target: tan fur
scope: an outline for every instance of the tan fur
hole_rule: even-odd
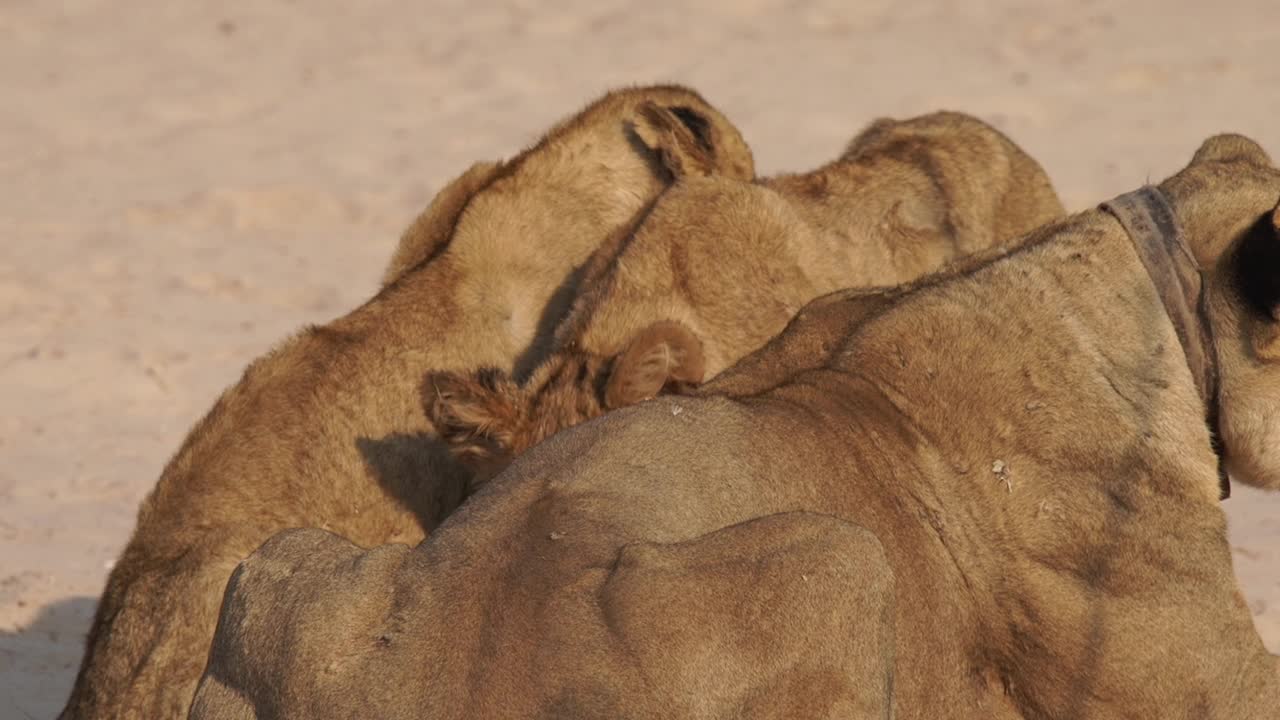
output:
[[[457,616],[462,625],[423,626],[417,613],[387,623],[397,597],[418,593],[395,583],[414,556],[404,545],[364,550],[327,532],[309,530],[281,532],[238,568],[230,581],[210,665],[192,708],[192,720],[379,718],[386,720],[435,719],[721,718],[731,720],[889,718],[893,681],[893,578],[877,538],[861,528],[818,514],[785,512],[678,542],[640,542],[626,546],[608,567],[588,569],[581,581],[558,590],[539,614],[552,629],[543,648],[527,644],[513,655],[510,635],[500,638],[503,668],[468,680],[469,657],[454,665],[445,637],[458,630],[468,637],[485,623],[467,611]],[[576,541],[553,530],[535,541],[548,554]],[[276,607],[262,613],[262,598],[283,598],[290,620],[282,625]],[[423,637],[444,640],[443,654],[420,656]],[[420,600],[433,605],[448,598],[422,586]],[[457,554],[448,564],[459,570],[474,560]],[[570,646],[587,650],[577,659],[563,653]],[[517,605],[527,596],[521,590],[504,601]],[[722,600],[730,594],[737,600],[730,608]],[[424,663],[441,671],[424,674]],[[469,686],[461,695],[446,691]]]
[[[426,208],[403,233],[391,260],[384,272],[383,285],[389,285],[412,269],[425,263],[448,245],[458,218],[466,208],[472,197],[492,181],[501,169],[501,163],[481,162],[474,165],[443,188]]]
[[[768,632],[776,615],[803,637],[826,636],[846,653],[822,643],[804,677],[832,679],[781,696],[794,707],[767,717],[824,717],[808,709],[884,691],[883,674],[864,664],[853,677],[842,663],[865,660],[884,604],[856,591],[834,592],[822,572],[793,566],[744,577],[732,564],[684,574],[683,593],[616,588],[614,579],[633,557],[660,568],[643,548],[694,543],[781,513],[820,512],[876,535],[893,576],[893,702],[878,717],[948,719],[1171,718],[1270,720],[1280,706],[1280,678],[1240,599],[1217,488],[1217,467],[1204,407],[1168,314],[1130,239],[1112,215],[1090,210],[1040,229],[1009,253],[879,299],[850,294],[828,298],[786,332],[825,350],[825,360],[788,369],[761,354],[689,397],[670,396],[614,412],[540,443],[471,499],[438,534],[390,563],[307,530],[278,538],[247,561],[227,597],[224,620],[192,718],[347,717],[363,698],[378,698],[377,716],[393,718],[620,717],[741,717],[720,701],[776,693],[776,673],[743,669],[794,657],[789,638]],[[1239,137],[1209,140],[1196,162],[1161,185],[1208,275],[1224,385],[1222,413],[1280,403],[1280,366],[1252,354],[1249,345],[1268,324],[1280,270],[1272,211],[1280,200],[1280,171],[1256,157],[1214,152]],[[1226,452],[1258,482],[1280,470],[1260,447],[1280,445],[1280,427],[1257,425],[1243,445],[1228,431]],[[856,568],[852,587],[884,586],[885,569],[873,562]],[[861,607],[864,623],[851,632],[829,636],[825,628]],[[294,614],[314,605],[346,612],[339,624]],[[762,551],[746,537],[732,540],[748,563]],[[266,632],[298,618],[285,644]],[[654,697],[671,698],[670,713],[655,712]],[[762,382],[733,380],[738,373],[766,373]],[[737,381],[752,394],[725,393]]]
[[[541,359],[552,330],[574,295],[580,267],[601,243],[630,224],[675,177],[661,162],[675,150],[646,146],[635,130],[646,122],[642,108],[661,107],[699,121],[698,128],[715,141],[700,149],[724,172],[751,177],[751,153],[730,123],[690,89],[662,86],[613,92],[551,130],[539,143],[506,164],[479,163],[445,188],[406,232],[385,275],[385,288],[365,305],[323,327],[309,328],[253,363],[194,428],[140,508],[134,535],[111,573],[88,639],[87,653],[63,718],[185,718],[212,636],[219,598],[233,566],[278,529],[303,526],[327,528],[362,546],[418,542],[460,502],[468,473],[445,453],[417,397],[427,371],[495,366],[510,372]]]
[[[719,176],[688,175],[660,199],[631,238],[601,249],[575,308],[556,333],[561,348],[523,384],[500,383],[496,394],[477,383],[455,378],[450,399],[432,404],[443,415],[471,415],[479,421],[469,429],[458,423],[449,437],[457,453],[478,469],[480,480],[534,443],[564,427],[715,374],[775,336],[807,301],[839,288],[893,285],[917,278],[949,262],[1008,241],[1062,214],[1062,206],[1039,165],[1002,134],[973,117],[944,111],[904,121],[879,120],[857,136],[840,159],[810,173],[780,176],[754,184]],[[671,357],[669,378],[653,378],[653,365],[642,367],[621,359],[653,356]],[[687,327],[685,334],[653,330],[674,323]],[[581,409],[582,413],[558,412],[551,419],[541,408]],[[580,397],[547,399],[546,394],[566,392]],[[449,401],[469,405],[466,411],[450,411]],[[483,407],[498,409],[493,418],[476,414]],[[696,365],[682,366],[681,358],[696,358]],[[581,383],[564,382],[571,375],[583,378]]]

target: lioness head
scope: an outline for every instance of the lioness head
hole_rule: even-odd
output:
[[[522,385],[500,370],[490,368],[470,373],[435,373],[424,384],[424,402],[432,422],[453,453],[474,472],[474,484],[483,483],[506,467],[515,457],[552,434],[605,413],[665,393],[683,391],[703,380],[704,364],[701,341],[685,326],[678,322],[664,321],[652,324],[636,335],[623,352],[610,358],[572,349],[551,355]]]
[[[1209,139],[1198,149],[1189,166],[1160,185],[1171,201],[1194,254],[1206,271],[1210,330],[1216,346],[1219,374],[1218,431],[1228,471],[1235,480],[1258,487],[1280,489],[1280,208],[1280,172],[1257,143],[1240,135],[1221,135]]]

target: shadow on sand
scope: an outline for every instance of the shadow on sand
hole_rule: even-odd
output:
[[[85,636],[89,628],[97,601],[96,597],[76,596],[56,600],[41,608],[31,621],[15,629],[0,629],[0,717],[18,720],[48,720],[56,717],[70,692],[83,650]]]

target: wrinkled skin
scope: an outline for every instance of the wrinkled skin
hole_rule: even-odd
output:
[[[560,348],[525,381],[489,370],[471,374],[444,374],[431,378],[425,398],[430,414],[455,453],[485,480],[530,446],[565,427],[660,394],[684,390],[716,374],[775,336],[807,301],[842,288],[897,285],[918,278],[960,258],[988,251],[1064,214],[1062,206],[1042,168],[1004,135],[972,116],[941,112],[902,121],[878,120],[857,136],[839,159],[813,171],[750,183],[720,175],[689,175],[661,197],[630,238],[618,247],[604,246],[594,258],[580,298],[556,334]]]
[[[543,357],[555,323],[566,312],[584,261],[612,235],[624,230],[676,177],[658,135],[649,146],[641,137],[647,114],[667,110],[691,122],[684,142],[697,151],[695,170],[752,177],[751,152],[727,120],[690,89],[657,86],[613,92],[551,130],[538,144],[506,163],[480,163],[449,184],[404,235],[376,297],[326,326],[308,328],[253,363],[194,428],[138,511],[137,529],[111,572],[88,638],[86,655],[62,718],[185,718],[212,639],[219,599],[234,565],[279,529],[306,526],[324,527],[366,547],[389,542],[416,543],[461,501],[469,472],[446,454],[417,398],[423,375],[435,370],[496,366],[510,370]]]
[[[244,562],[228,589],[219,632],[193,711],[193,719],[378,716],[392,718],[888,717],[905,718],[1274,718],[1280,703],[1280,675],[1255,630],[1234,578],[1206,413],[1169,316],[1127,233],[1108,213],[1090,210],[1042,228],[1009,252],[883,295],[845,293],[819,301],[777,340],[691,397],[662,397],[559,433],[515,461],[417,549],[361,551],[316,529],[285,532]],[[1276,359],[1280,173],[1254,143],[1236,135],[1209,139],[1185,170],[1161,184],[1208,278],[1222,376],[1225,450],[1241,481],[1275,488],[1272,456],[1255,450],[1280,444],[1280,429],[1257,409],[1280,403],[1280,364]],[[790,569],[761,563],[759,575],[743,570],[771,544],[781,550],[794,540],[770,537],[760,524],[818,512],[878,538],[886,568],[870,543],[852,557],[854,536],[830,532],[851,569],[842,595],[817,557],[803,551]],[[892,687],[879,715],[826,712],[840,703],[863,703],[886,692],[879,647],[882,592],[893,593]],[[792,636],[826,638],[805,664],[796,664]],[[679,584],[618,583],[628,572],[673,573]],[[746,699],[772,697],[791,706],[757,713]],[[670,571],[676,547],[691,555]]]

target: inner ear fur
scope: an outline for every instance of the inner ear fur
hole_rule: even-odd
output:
[[[636,335],[615,363],[605,387],[604,398],[606,407],[612,410],[655,397],[670,385],[701,383],[705,370],[705,359],[701,341],[685,324],[673,321],[660,321],[649,326]]]
[[[1280,361],[1280,209],[1262,218],[1243,237],[1234,258],[1234,281],[1244,303],[1253,316],[1251,342],[1258,358],[1269,361]]]
[[[686,106],[664,106],[647,100],[638,107],[633,130],[642,143],[657,155],[665,168],[675,177],[722,175],[750,181],[754,174],[721,156],[733,150],[722,146],[724,140],[713,119],[698,109]]]

